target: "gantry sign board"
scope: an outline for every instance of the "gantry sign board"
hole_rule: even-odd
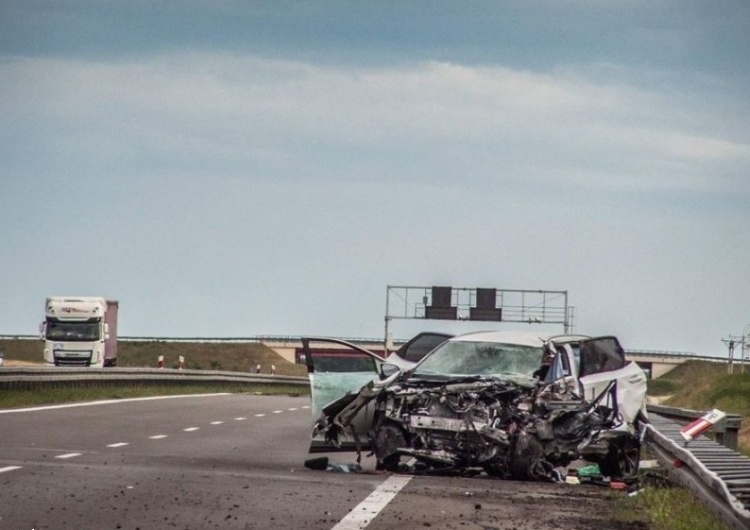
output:
[[[568,291],[530,290],[488,288],[472,288],[437,286],[425,287],[388,285],[387,290],[386,335],[388,335],[388,321],[399,319],[429,319],[463,321],[483,321],[540,324],[563,324],[565,334],[569,332],[571,326],[572,310],[568,305]]]

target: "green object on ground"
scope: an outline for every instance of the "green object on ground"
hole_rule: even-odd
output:
[[[597,477],[601,476],[601,472],[599,468],[598,464],[593,464],[588,466],[582,467],[577,470],[578,477]]]

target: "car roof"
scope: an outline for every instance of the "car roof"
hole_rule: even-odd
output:
[[[523,332],[513,331],[483,331],[481,332],[472,332],[459,335],[449,339],[449,342],[455,342],[459,341],[468,342],[488,342],[508,344],[514,344],[526,346],[541,347],[546,339],[553,335],[546,333]]]

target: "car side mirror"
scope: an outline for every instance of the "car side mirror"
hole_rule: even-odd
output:
[[[397,365],[390,363],[386,362],[382,364],[381,363],[379,371],[382,378],[386,378],[391,376],[400,371],[400,369]]]

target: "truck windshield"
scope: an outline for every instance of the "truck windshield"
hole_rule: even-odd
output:
[[[49,320],[47,324],[46,339],[56,341],[96,341],[100,340],[100,326],[99,322],[62,322]]]

